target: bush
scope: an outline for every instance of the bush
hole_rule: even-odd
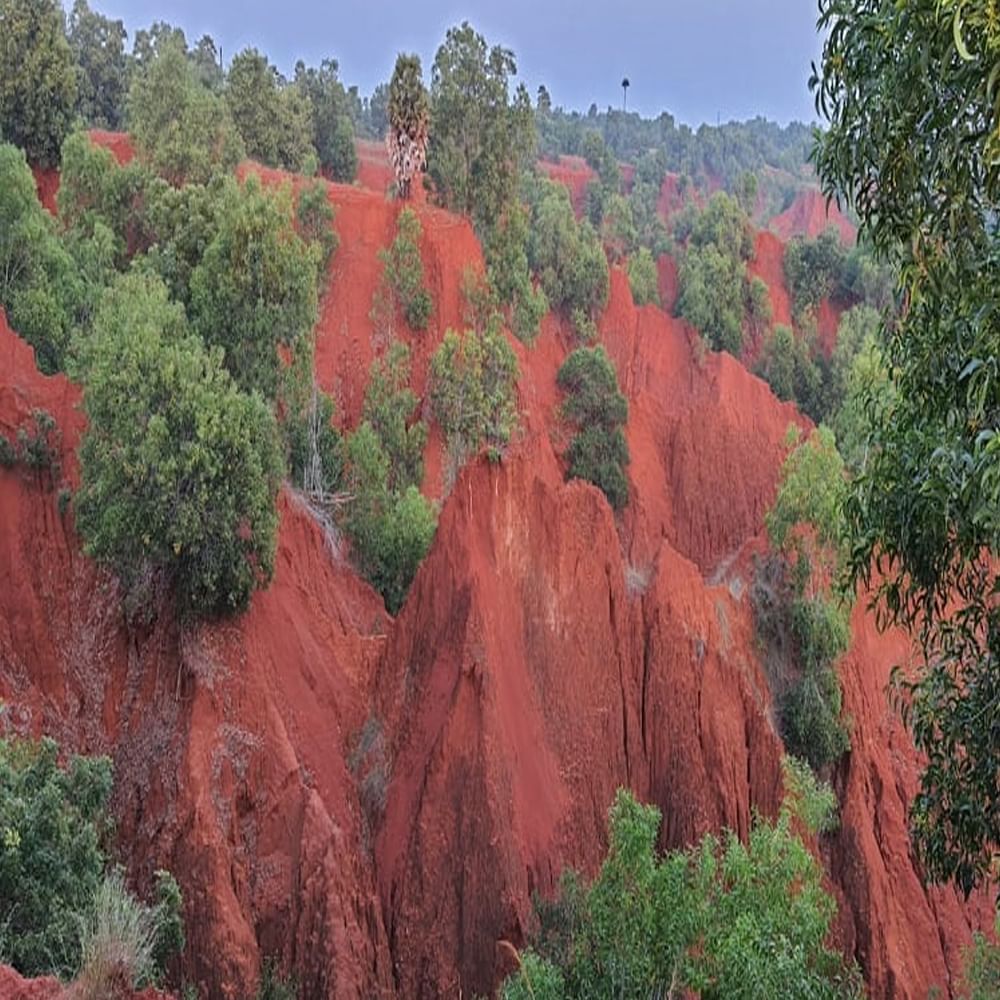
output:
[[[81,447],[82,483],[76,499],[77,522],[88,554],[112,566],[129,592],[151,567],[164,571],[175,586],[181,610],[202,616],[245,609],[254,589],[269,581],[273,568],[277,527],[275,500],[282,470],[274,417],[261,398],[242,394],[222,366],[221,352],[208,352],[199,339],[188,334],[182,307],[169,302],[165,287],[155,277],[126,275],[107,293],[95,319],[93,337],[80,352],[88,426]]]
[[[15,448],[5,436],[0,435],[0,468],[9,468],[14,465],[17,459],[17,454]]]
[[[139,154],[154,170],[173,184],[205,183],[215,175],[231,171],[242,158],[244,151],[241,139],[233,123],[225,100],[200,83],[180,39],[170,39],[163,42],[151,56],[136,67],[127,102],[129,128]]]
[[[124,995],[150,982],[154,973],[155,914],[128,893],[120,873],[112,873],[103,879],[96,893],[81,932],[81,963],[76,982],[82,1000],[103,1000]]]
[[[67,977],[76,971],[80,962],[79,916],[87,911],[100,886],[105,860],[101,845],[107,829],[107,809],[112,783],[111,762],[106,758],[70,757],[65,766],[59,766],[59,745],[46,738],[39,742],[0,738],[0,925],[4,939],[4,958],[26,977],[51,974]]]
[[[823,299],[829,298],[840,288],[847,261],[847,254],[841,244],[838,231],[830,226],[814,242],[797,236],[787,245],[784,261],[785,278],[792,297],[794,310],[797,316],[818,308]]]
[[[969,1000],[993,1000],[1000,995],[1000,946],[994,941],[989,940],[985,935],[977,933],[974,937],[973,946],[966,955],[966,984],[969,989]],[[1000,915],[997,916],[995,932],[996,938],[1000,940]]]
[[[193,328],[209,346],[223,347],[225,365],[243,390],[258,390],[268,399],[273,399],[277,391],[279,366],[278,345],[292,347],[300,337],[310,334],[317,316],[317,260],[314,252],[295,234],[290,192],[286,188],[278,192],[264,190],[254,176],[241,185],[227,180],[218,211],[218,227],[201,260],[191,273],[191,300],[189,312]]]
[[[651,252],[647,248],[642,247],[628,259],[627,271],[633,299],[636,305],[660,304],[659,289],[659,278],[656,263]]]
[[[23,152],[9,145],[0,145],[0,306],[5,307],[10,325],[34,348],[39,369],[50,374],[62,369],[72,330],[77,323],[86,294],[75,262],[57,235],[55,222],[38,201],[34,180]]]
[[[351,499],[345,508],[342,524],[362,573],[382,595],[390,612],[395,614],[402,605],[413,577],[433,538],[436,527],[436,515],[432,506],[412,484],[398,494],[389,489],[390,459],[371,425],[364,421],[348,440],[346,482]]]
[[[801,411],[815,420],[821,420],[825,409],[824,370],[813,360],[809,346],[804,337],[796,337],[791,328],[784,325],[777,325],[766,340],[754,371],[767,382],[779,400],[796,402]]]
[[[308,244],[319,246],[319,253],[317,259],[320,274],[325,275],[332,257],[339,245],[339,237],[333,226],[336,213],[328,198],[326,186],[323,182],[317,181],[302,188],[299,194],[296,210],[296,216],[299,233]]]
[[[333,424],[334,412],[334,401],[314,384],[306,399],[293,410],[286,412],[283,428],[287,446],[287,464],[289,476],[296,487],[303,490],[317,500],[323,500],[338,492],[341,486],[343,471],[343,440]]]
[[[18,445],[18,458],[29,468],[36,471],[49,471],[53,479],[58,478],[61,465],[60,453],[61,449],[61,433],[57,427],[54,418],[46,411],[36,408],[32,413],[33,428],[29,430],[23,427],[19,428],[17,437]]]
[[[578,225],[566,189],[561,185],[545,180],[538,182],[528,249],[529,261],[539,280],[549,305],[571,320],[582,338],[591,339],[596,332],[594,324],[598,313],[607,303],[610,284],[607,260],[598,235],[587,221]]]
[[[453,457],[460,462],[485,447],[491,461],[498,461],[509,441],[517,421],[516,399],[517,359],[497,323],[493,322],[480,334],[470,330],[461,335],[449,329],[430,362],[429,392],[433,414],[441,425]]]
[[[379,439],[389,461],[388,489],[393,492],[401,492],[411,485],[419,486],[423,478],[423,452],[427,439],[427,428],[425,422],[413,418],[419,401],[409,386],[410,376],[410,353],[406,343],[394,341],[384,356],[373,361],[363,409],[363,420],[369,423]]]
[[[528,248],[530,233],[530,217],[523,205],[515,202],[487,232],[483,244],[491,285],[495,289],[499,303],[506,309],[506,317],[514,334],[523,342],[531,344],[538,333],[541,320],[549,308],[548,301],[543,290],[534,286],[529,265]]]
[[[622,428],[628,417],[627,401],[619,390],[615,370],[602,346],[592,349],[581,348],[573,352],[560,368],[557,378],[558,386],[568,394],[563,406],[563,414],[577,426],[577,432],[567,451],[568,478],[580,478],[594,483],[604,492],[613,508],[620,510],[628,502],[628,485],[623,468],[630,459]]]
[[[429,291],[424,284],[424,273],[420,250],[422,231],[419,219],[413,209],[405,208],[398,214],[397,235],[390,248],[379,252],[379,258],[383,265],[383,282],[395,303],[402,312],[408,325],[415,330],[426,330],[433,306],[433,302]]]
[[[793,831],[793,821],[802,817],[803,798],[811,799],[819,787],[803,784],[784,803],[775,823],[756,818],[745,844],[731,831],[719,839],[709,834],[691,849],[658,856],[656,845],[661,816],[655,807],[639,805],[630,793],[619,789],[609,815],[610,843],[607,856],[593,884],[571,901],[562,943],[542,954],[529,951],[520,956],[520,968],[501,985],[502,1000],[581,1000],[592,997],[660,997],[689,994],[710,997],[768,996],[799,1000],[856,1000],[863,995],[858,971],[825,945],[837,910],[834,900],[823,890],[823,869]],[[806,804],[810,818],[821,817],[829,797],[820,791],[821,801]]]

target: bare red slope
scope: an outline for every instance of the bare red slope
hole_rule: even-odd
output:
[[[857,237],[856,227],[842,214],[835,203],[828,204],[822,192],[818,188],[810,187],[803,190],[785,211],[771,220],[769,227],[785,241],[795,236],[803,236],[810,239],[815,239],[829,226],[834,226],[838,231],[844,244],[853,247]]]
[[[538,162],[539,169],[550,179],[564,185],[569,192],[574,209],[578,217],[583,217],[586,205],[586,189],[598,176],[582,157],[562,155],[556,162],[544,160]]]

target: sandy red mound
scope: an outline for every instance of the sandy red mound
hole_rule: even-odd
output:
[[[568,189],[574,209],[578,217],[583,217],[586,205],[586,188],[598,176],[582,157],[562,155],[555,162],[544,160],[539,161],[538,166],[541,171],[552,180],[562,184]]]
[[[751,278],[759,277],[768,285],[772,308],[772,325],[792,326],[792,305],[790,295],[785,284],[784,269],[785,245],[772,233],[765,231],[759,231],[755,238],[753,259],[748,263],[748,273]]]
[[[815,239],[829,226],[834,226],[840,234],[842,242],[846,245],[853,246],[857,237],[856,227],[841,213],[835,202],[828,204],[820,189],[810,187],[801,192],[795,199],[790,207],[770,221],[770,228],[784,240],[788,241],[795,236],[803,236],[810,239]]]
[[[534,348],[519,346],[521,431],[503,464],[472,463],[449,490],[437,432],[429,445],[427,492],[443,498],[438,536],[396,621],[348,565],[335,534],[323,530],[290,492],[283,492],[275,580],[237,621],[180,627],[165,606],[150,626],[125,628],[116,583],[81,554],[70,514],[60,516],[53,485],[19,467],[0,471],[0,694],[20,730],[51,733],[76,750],[109,752],[114,758],[117,842],[136,886],[146,887],[158,866],[174,870],[184,891],[190,956],[185,974],[206,995],[235,999],[253,995],[261,957],[271,954],[296,974],[305,997],[404,1000],[488,994],[510,962],[499,941],[521,945],[532,926],[532,894],[551,892],[567,863],[592,873],[605,850],[605,816],[616,787],[626,784],[664,811],[664,845],[681,845],[724,823],[745,834],[754,808],[772,814],[779,798],[781,746],[757,649],[748,594],[752,568],[781,464],[785,429],[801,418],[731,357],[703,351],[694,332],[655,307],[634,307],[624,274],[616,268],[601,333],[629,400],[630,504],[617,520],[594,486],[564,482],[556,371],[574,342],[563,321],[547,316]],[[861,962],[872,996],[924,1000],[931,986],[953,995],[970,929],[993,919],[987,900],[963,906],[952,891],[923,889],[907,838],[904,807],[918,776],[915,755],[884,697],[888,671],[908,650],[899,636],[878,637],[858,604],[852,649],[841,665],[846,711],[854,720],[853,748],[832,775],[843,805],[841,827],[821,847],[840,906],[838,938]],[[377,192],[330,184],[340,239],[318,328],[317,370],[346,427],[358,421],[371,359],[385,346],[372,342],[371,299],[399,208]],[[468,222],[419,205],[424,234],[421,251],[435,306],[427,332],[396,331],[413,346],[414,389],[424,392],[428,359],[447,327],[460,324],[462,269],[483,263]],[[9,435],[37,405],[51,410],[63,428],[69,478],[81,425],[74,386],[36,374],[31,352],[0,322],[0,430]],[[775,278],[781,255],[762,236],[758,264]],[[288,176],[246,164],[274,184]]]
[[[670,316],[673,312],[678,293],[678,268],[676,258],[667,254],[663,254],[657,260],[658,286],[661,308]]]
[[[135,156],[135,151],[131,138],[127,133],[96,130],[91,130],[89,134],[93,143],[108,149],[112,152],[120,165],[127,165]]]
[[[358,139],[355,144],[358,160],[358,169],[357,180],[361,186],[384,195],[394,185],[394,177],[384,142]]]
[[[33,979],[24,979],[13,969],[8,966],[0,965],[0,1000],[76,1000],[78,995],[72,985],[66,987],[56,979],[51,977],[44,977]],[[158,990],[150,988],[115,998],[115,1000],[174,1000],[171,996]]]
[[[33,167],[32,172],[34,177],[39,200],[43,206],[53,215],[57,214],[57,206],[56,199],[60,184],[60,175],[57,168],[44,169],[39,167]]]
[[[684,207],[688,200],[695,196],[693,189],[689,186],[685,191],[681,191],[680,174],[668,173],[664,176],[657,207],[659,214],[665,223],[669,223],[673,216]]]

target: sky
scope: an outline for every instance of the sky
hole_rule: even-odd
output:
[[[815,31],[816,0],[584,0],[425,0],[403,3],[386,0],[184,0],[91,0],[91,6],[108,16],[122,19],[130,33],[160,18],[183,28],[191,44],[206,32],[222,45],[226,59],[250,44],[260,49],[287,75],[298,58],[315,65],[328,56],[338,60],[345,85],[356,84],[364,95],[389,77],[398,51],[416,51],[422,58],[427,80],[434,54],[448,27],[468,19],[489,41],[514,49],[520,75],[533,95],[544,82],[555,104],[585,112],[593,101],[601,109],[622,104],[621,78],[629,77],[628,106],[651,118],[666,110],[689,125],[764,116],[783,123],[795,119],[811,122],[816,116],[807,85],[811,61],[819,59],[820,41]]]

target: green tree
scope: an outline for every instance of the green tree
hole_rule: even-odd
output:
[[[432,541],[436,527],[436,514],[433,507],[413,484],[398,494],[388,489],[391,461],[372,426],[364,421],[348,439],[345,483],[351,499],[345,508],[342,523],[357,562],[365,576],[383,596],[388,610],[394,614],[400,609],[413,578]]]
[[[528,257],[550,306],[561,311],[573,324],[578,334],[586,340],[596,337],[596,318],[608,301],[610,281],[607,261],[599,238],[589,222],[577,223],[566,187],[547,181],[541,181],[533,208],[531,231],[528,246]]]
[[[86,301],[86,292],[75,261],[57,235],[55,222],[38,201],[34,180],[22,151],[4,143],[0,148],[0,303],[6,310],[11,325],[35,350],[37,364],[42,372],[51,373],[63,368],[70,337]]]
[[[105,861],[101,846],[108,829],[107,808],[112,786],[111,762],[106,758],[71,757],[61,766],[58,744],[48,738],[40,741],[0,738],[0,939],[5,960],[26,976],[55,974],[67,977],[77,972],[80,956],[79,923],[100,885]]]
[[[348,96],[338,76],[337,60],[325,59],[318,68],[308,67],[300,60],[295,67],[295,83],[308,100],[312,111],[312,142],[316,149],[322,167],[333,180],[348,183],[353,181],[357,172],[357,157],[354,139],[354,129],[348,108]]]
[[[400,494],[410,485],[418,486],[423,478],[423,452],[427,439],[427,427],[423,421],[414,418],[419,400],[410,388],[410,350],[403,341],[394,341],[384,356],[373,361],[363,409],[363,420],[369,424],[377,436],[389,462],[386,484],[390,492]]]
[[[379,251],[379,259],[383,265],[383,275],[381,285],[376,290],[376,301],[373,307],[376,314],[387,312],[391,316],[398,309],[402,311],[408,325],[414,330],[423,330],[427,327],[433,307],[433,300],[429,291],[425,286],[423,265],[420,250],[422,228],[418,217],[412,209],[404,208],[399,214],[397,221],[397,234],[390,247]]]
[[[332,257],[339,245],[339,237],[334,227],[335,211],[330,202],[326,185],[319,180],[303,187],[299,192],[296,207],[296,218],[298,231],[307,244],[318,246],[317,262],[321,280],[326,274]]]
[[[300,173],[308,154],[313,151],[313,109],[310,102],[298,85],[289,85],[263,55],[254,48],[248,48],[237,54],[231,62],[225,95],[235,126],[242,138],[248,156],[265,164]]]
[[[633,298],[636,305],[660,304],[659,289],[659,277],[655,259],[650,251],[643,246],[629,258],[627,265],[627,271]]]
[[[259,397],[241,394],[222,365],[221,351],[207,352],[200,340],[188,334],[183,308],[169,301],[165,287],[155,278],[137,274],[122,277],[103,299],[79,362],[88,425],[80,450],[82,480],[74,505],[86,552],[113,567],[129,595],[150,570],[162,571],[174,587],[181,612],[203,616],[243,610],[255,588],[268,582],[273,570],[277,528],[275,500],[282,469],[273,415]]]
[[[796,796],[787,796],[776,823],[756,819],[746,844],[730,831],[720,839],[710,834],[690,850],[659,856],[655,850],[661,815],[655,807],[639,805],[630,793],[619,789],[609,815],[609,852],[594,882],[579,899],[571,899],[568,942],[563,952],[548,958],[530,951],[521,956],[521,967],[501,987],[502,1000],[580,1000],[591,997],[647,997],[692,994],[707,998],[783,997],[792,1000],[861,998],[860,975],[825,944],[836,912],[835,902],[822,888],[822,869],[793,830],[796,822],[825,817],[815,802],[829,803],[830,796],[800,780]],[[802,792],[812,801],[803,807]]]
[[[427,91],[423,83],[420,56],[400,54],[397,58],[389,87],[387,108],[388,128],[387,142],[400,198],[409,199],[412,179],[426,168],[430,109]]]
[[[883,350],[892,388],[890,404],[871,431],[868,459],[854,483],[847,506],[855,576],[875,589],[882,620],[907,626],[920,641],[926,663],[916,676],[897,676],[905,717],[926,763],[911,813],[915,847],[930,879],[954,881],[965,893],[981,882],[994,882],[1000,849],[1000,745],[995,724],[1000,688],[1000,612],[996,555],[1000,547],[1000,485],[995,414],[1000,404],[1000,384],[994,376],[1000,327],[995,290],[1000,272],[996,219],[1000,178],[994,81],[1000,60],[1000,40],[992,4],[982,1],[886,5],[870,0],[821,0],[819,23],[826,39],[820,70],[813,79],[818,109],[829,125],[816,150],[817,166],[828,194],[846,197],[876,254],[894,268],[907,308],[887,333]]]
[[[459,27],[450,28],[434,59],[431,82],[431,123],[427,165],[437,193],[447,207],[470,216],[480,229],[489,229],[516,197],[519,174],[535,152],[534,118],[530,98],[522,83],[510,97],[510,80],[517,73],[514,53],[499,46],[488,47],[486,39],[465,22]]]
[[[492,462],[500,459],[517,424],[516,385],[518,369],[516,356],[503,334],[497,321],[493,321],[482,332],[468,331],[460,335],[450,329],[430,361],[429,392],[434,416],[442,426],[453,458],[460,463],[484,447]]]
[[[206,182],[217,173],[231,171],[243,155],[242,141],[232,122],[226,101],[199,82],[189,61],[181,32],[180,37],[169,35],[136,63],[127,101],[129,129],[140,155],[158,173],[175,185]],[[137,35],[136,50],[141,45]]]
[[[78,89],[75,113],[89,126],[114,130],[120,129],[124,116],[127,74],[127,61],[125,51],[126,31],[122,20],[112,20],[91,9],[86,0],[75,0],[68,22],[68,38],[78,70]]]
[[[809,345],[804,337],[797,337],[790,327],[779,323],[765,341],[754,371],[767,382],[776,396],[783,401],[795,401],[803,412],[816,421],[826,415],[820,412],[819,404],[822,397],[822,373],[812,357]]]
[[[243,389],[259,389],[267,399],[275,396],[278,383],[278,345],[293,346],[298,338],[311,332],[317,313],[317,253],[304,243],[295,232],[290,190],[275,191],[265,190],[254,176],[241,185],[231,179],[226,183],[218,213],[218,229],[191,275],[190,315],[193,329],[209,344],[224,347],[226,366]]]
[[[562,365],[557,376],[557,384],[568,395],[562,407],[564,416],[578,428],[566,454],[569,478],[580,478],[595,483],[604,493],[614,509],[621,509],[628,502],[628,483],[623,469],[629,460],[629,452],[622,428],[628,417],[627,401],[619,389],[615,369],[602,346],[591,349],[581,348],[573,352]]]
[[[802,316],[807,310],[817,310],[822,301],[834,295],[841,287],[847,260],[847,253],[842,247],[838,230],[829,226],[816,240],[808,240],[802,237],[794,237],[786,248],[784,263],[785,278],[792,296],[795,313]]]
[[[65,33],[65,16],[59,0],[0,0],[0,139],[22,148],[31,162],[46,167],[56,166],[62,141],[70,129],[77,98],[77,74],[71,49]]]

